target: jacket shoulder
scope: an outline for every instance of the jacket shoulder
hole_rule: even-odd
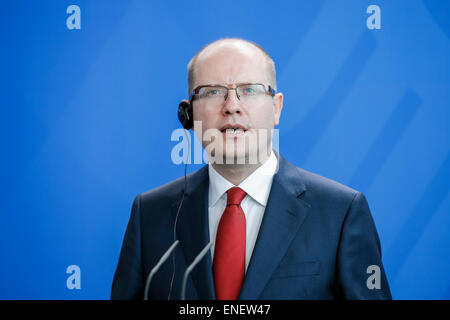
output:
[[[352,188],[334,180],[306,170],[301,168],[297,167],[299,174],[307,189],[313,192],[330,196],[330,195],[334,195],[338,197],[354,197],[360,192]]]
[[[158,187],[144,192],[138,195],[142,204],[148,204],[171,203],[178,201],[185,191],[187,194],[201,182],[202,182],[207,174],[207,167],[204,167],[186,176],[187,177],[183,176],[177,179]]]
[[[353,199],[359,192],[352,188],[341,183],[313,172],[307,170],[297,166],[288,161],[279,154],[279,176],[280,180],[283,180],[283,184],[286,184],[293,189],[304,190],[306,194],[328,198],[331,197],[340,197]]]
[[[184,190],[184,182],[185,180],[183,176],[177,179],[167,183],[161,186],[145,191],[137,196],[140,197],[140,201],[144,203],[155,202],[155,201],[160,202],[158,201],[168,202],[166,201],[172,202],[176,198],[181,196]]]

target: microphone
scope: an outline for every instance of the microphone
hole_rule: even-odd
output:
[[[185,164],[184,177],[184,187],[182,197],[179,205],[177,211],[175,219],[173,232],[174,242],[176,239],[176,232],[178,221],[179,213],[186,195],[187,187],[187,165],[189,160],[190,148],[190,142],[189,138],[187,134],[187,130],[183,130],[186,137],[186,139],[188,143],[188,149],[187,156]],[[170,300],[175,276],[175,257],[174,255],[172,261],[173,265],[173,269],[170,286],[168,297],[167,299]]]
[[[181,300],[185,300],[185,293],[187,281],[187,278],[190,273],[195,267],[202,259],[208,251],[208,248],[209,250],[213,243],[212,241],[208,243],[196,257],[193,261],[187,268],[184,274],[182,286],[181,296]]]
[[[148,300],[148,293],[150,285],[151,280],[154,275],[158,271],[161,266],[169,257],[172,252],[179,243],[179,240],[176,240],[163,255],[160,259],[159,261],[153,268],[150,272],[147,278],[144,294],[144,300]]]
[[[144,300],[148,300],[148,293],[152,277],[154,276],[164,262],[168,259],[172,252],[179,243],[179,240],[176,240],[176,230],[178,222],[178,217],[184,200],[186,195],[187,185],[187,165],[189,160],[190,146],[190,141],[187,134],[187,130],[184,130],[184,133],[187,139],[188,144],[188,148],[187,157],[185,164],[184,177],[184,187],[182,197],[179,205],[177,211],[175,219],[173,232],[174,242],[170,247],[163,255],[155,266],[150,272],[147,278],[146,284],[144,292]],[[168,300],[170,299],[172,290],[175,273],[175,256],[173,256],[173,271],[171,279],[170,287],[169,291]],[[190,106],[187,102],[183,101],[180,105],[181,107],[181,104]],[[179,118],[181,122],[180,115],[180,106],[179,108]],[[188,118],[189,121],[189,115]]]

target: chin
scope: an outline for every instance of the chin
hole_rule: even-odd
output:
[[[264,151],[263,149],[258,147],[259,144],[254,142],[259,141],[255,139],[252,140],[247,137],[247,133],[241,136],[237,136],[223,135],[223,139],[213,139],[213,141],[207,144],[205,142],[204,147],[207,151],[210,162],[218,164],[233,165],[260,165],[268,158],[263,155]]]
[[[250,151],[244,147],[243,148],[239,148],[229,152],[225,149],[223,155],[223,162],[224,164],[235,165],[252,165],[259,164],[259,160],[257,151],[255,150],[250,150]]]

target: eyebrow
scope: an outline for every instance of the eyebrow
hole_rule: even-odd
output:
[[[242,82],[240,83],[235,83],[237,84],[232,83],[236,86],[246,85],[251,84],[263,84],[263,82]],[[210,84],[200,85],[196,87],[205,86],[218,86],[227,87],[227,84],[223,84],[213,83],[214,84]]]

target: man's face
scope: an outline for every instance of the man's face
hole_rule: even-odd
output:
[[[204,135],[206,131],[215,132],[214,136],[221,140],[222,154],[229,159],[234,159],[235,163],[249,162],[248,158],[258,155],[258,162],[265,156],[260,154],[266,150],[270,152],[272,145],[272,129],[278,124],[282,107],[283,97],[280,92],[274,96],[266,95],[251,101],[238,100],[235,90],[229,90],[227,99],[212,107],[196,97],[193,101],[194,129],[204,148],[211,142],[211,135]],[[261,52],[252,46],[241,44],[217,46],[205,51],[199,56],[195,67],[194,88],[201,85],[233,85],[251,83],[260,83],[265,85],[267,90],[269,85],[267,61]],[[225,129],[235,127],[243,129],[234,132]],[[197,125],[201,120],[201,127]],[[267,138],[261,135],[265,133]]]

